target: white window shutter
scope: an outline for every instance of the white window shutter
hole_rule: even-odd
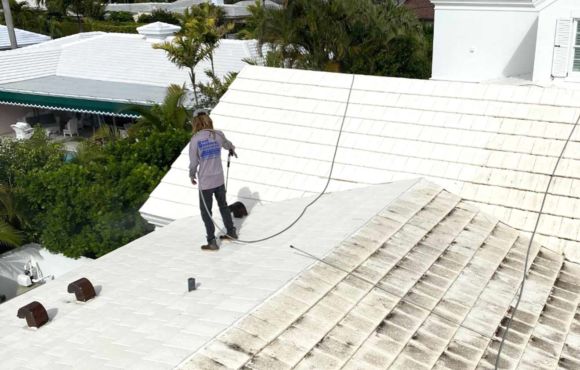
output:
[[[567,77],[569,67],[568,63],[571,44],[571,34],[573,22],[571,19],[558,19],[557,22],[553,55],[552,74],[553,77]]]

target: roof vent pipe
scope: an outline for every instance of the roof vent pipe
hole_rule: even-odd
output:
[[[144,26],[138,27],[137,30],[140,35],[144,36],[146,40],[149,40],[153,42],[158,42],[165,41],[169,37],[174,36],[177,32],[181,30],[182,27],[162,22],[156,22]]]

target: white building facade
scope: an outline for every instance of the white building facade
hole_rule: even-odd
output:
[[[548,85],[553,84],[559,85],[580,82],[580,33],[578,27],[580,16],[580,1],[573,0],[431,0],[435,5],[435,25],[432,79],[476,82],[500,80],[509,78],[532,81],[536,83]]]

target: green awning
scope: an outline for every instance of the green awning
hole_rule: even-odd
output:
[[[12,105],[30,107],[45,109],[50,109],[104,115],[126,117],[137,117],[140,115],[130,110],[130,107],[138,104],[125,103],[119,102],[94,100],[75,98],[56,96],[39,95],[33,94],[4,91],[0,91],[0,104]]]

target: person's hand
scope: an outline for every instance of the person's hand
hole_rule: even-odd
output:
[[[229,152],[229,156],[235,156],[233,157],[238,158],[237,154],[234,149],[230,149]]]
[[[196,180],[192,178],[191,181],[191,182],[193,185],[197,185],[197,184]]]

